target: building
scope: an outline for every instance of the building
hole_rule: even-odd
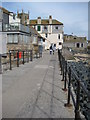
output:
[[[87,42],[86,37],[82,37],[71,35],[64,34],[64,40],[63,47],[66,47],[79,50],[83,50],[83,49],[87,48]]]
[[[44,38],[45,38],[44,42],[42,43],[45,45],[45,49],[49,49],[50,45],[53,44],[56,48],[57,49],[61,47],[62,49],[63,37],[63,23],[62,23],[55,19],[52,19],[52,16],[49,16],[49,19],[41,19],[41,17],[36,18],[38,19],[30,20],[30,26],[31,26],[37,30],[40,35]]]
[[[3,33],[3,24],[5,23],[9,23],[9,11],[8,11],[5,9],[1,7],[0,8],[0,55],[1,53],[3,57],[6,52],[7,46],[7,35],[4,31]]]
[[[28,13],[25,13],[22,9],[22,12],[20,14],[18,10],[17,12],[17,18],[20,18],[20,23],[24,25],[28,25],[29,23],[29,10]]]
[[[2,8],[3,14],[4,12],[3,17],[4,18],[2,19],[6,18],[5,22],[4,19],[2,23],[2,30],[4,34],[5,32],[6,36],[6,40],[7,42],[5,43],[7,47],[5,48],[7,49],[6,52],[8,52],[10,50],[29,50],[33,49],[34,50],[38,50],[42,45],[42,39],[43,39],[37,31],[33,28],[27,25],[24,25],[26,24],[25,21],[23,20],[25,16],[26,15],[27,15],[27,19],[30,17],[25,13],[19,14],[18,12],[18,16],[19,16],[17,19],[17,15],[12,12],[9,11],[4,8]],[[21,22],[25,23],[25,24],[21,24]],[[21,14],[21,19],[19,18],[20,16]]]
[[[90,53],[90,40],[88,40],[87,51],[89,55]]]

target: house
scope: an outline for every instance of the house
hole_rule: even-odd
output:
[[[71,48],[75,50],[75,49],[80,50],[85,50],[83,49],[87,48],[87,42],[86,37],[82,37],[73,35],[70,35],[64,34],[64,40],[63,47],[66,47]]]
[[[49,16],[49,19],[41,19],[41,17],[36,18],[38,19],[30,20],[29,24],[30,22],[30,26],[31,26],[37,30],[40,35],[44,38],[45,38],[43,42],[44,46],[45,44],[45,49],[49,49],[49,48],[51,44],[55,46],[57,50],[60,46],[62,49],[63,37],[63,23],[62,23],[55,19],[52,19],[52,16]]]

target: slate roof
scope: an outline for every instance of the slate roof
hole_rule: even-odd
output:
[[[0,9],[2,9],[3,13],[10,14],[10,11],[9,11],[4,8],[0,6]]]
[[[63,23],[58,21],[59,20],[53,19],[52,20],[52,25],[63,25]],[[49,25],[49,19],[41,19],[41,24],[44,25]],[[37,19],[33,19],[35,20],[30,20],[30,25],[37,25]]]

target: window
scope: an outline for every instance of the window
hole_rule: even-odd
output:
[[[18,43],[18,35],[13,35],[13,37],[14,41],[12,42],[17,43]]]
[[[83,43],[81,43],[81,47],[83,47]]]
[[[46,32],[45,36],[47,39],[48,36]]]
[[[45,42],[45,39],[43,39],[43,42]]]
[[[62,45],[61,41],[60,43],[59,41],[59,45]]]
[[[81,47],[80,46],[79,42],[78,44],[77,42],[77,48]]]
[[[25,15],[25,20],[27,20],[27,17]]]
[[[58,36],[58,39],[60,39],[60,33]]]
[[[58,30],[58,26],[56,26],[57,31]]]
[[[40,31],[41,30],[40,26],[41,25],[37,26],[37,31]]]

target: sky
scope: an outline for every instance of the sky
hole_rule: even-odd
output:
[[[12,12],[17,13],[17,10],[22,11],[23,8],[24,12],[28,12],[29,9],[30,15],[30,19],[38,19],[36,18],[40,16],[43,19],[48,19],[50,14],[51,16],[52,14],[52,18],[55,19],[56,19],[64,24],[64,33],[66,34],[70,34],[70,36],[73,32],[73,35],[82,36],[86,36],[88,40],[88,2],[3,2],[2,6]]]

